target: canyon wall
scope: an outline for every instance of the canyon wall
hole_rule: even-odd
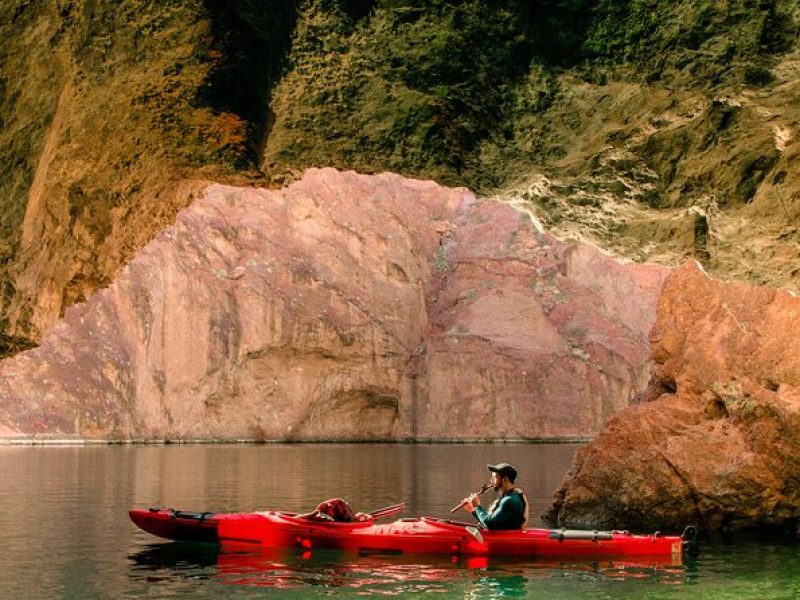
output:
[[[500,202],[476,198],[471,192],[389,174],[369,176],[323,168],[280,191],[212,185],[166,229],[134,257],[110,286],[71,308],[37,347],[0,362],[0,436],[27,439],[165,439],[332,440],[576,438],[593,435],[647,383],[650,363],[647,338],[666,268],[621,264],[592,247],[565,243],[540,230],[531,216]]]
[[[366,0],[177,0],[169,2],[70,0],[6,0],[0,4],[0,357],[37,344],[69,307],[109,284],[128,261],[198,195],[198,188],[180,182],[201,180],[248,186],[283,186],[311,167],[333,167],[365,173],[393,172],[500,196],[531,208],[555,235],[590,242],[632,261],[677,265],[690,255],[714,276],[796,288],[800,280],[797,220],[800,209],[797,124],[800,120],[800,9],[796,1],[714,2],[707,0],[573,0],[569,2]]]
[[[651,400],[619,412],[591,445],[580,450],[547,518],[563,526],[654,528],[679,530],[689,523],[713,532],[760,528],[796,532],[800,519],[800,342],[795,328],[800,314],[800,299],[787,291],[711,280],[695,263],[688,263],[668,276],[659,304],[657,322],[650,335],[655,368],[646,396]]]

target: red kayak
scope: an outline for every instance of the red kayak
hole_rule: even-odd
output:
[[[226,549],[286,548],[343,550],[366,554],[439,554],[473,556],[504,556],[586,558],[659,556],[679,560],[682,556],[686,536],[637,535],[624,531],[598,531],[531,529],[520,531],[494,531],[480,530],[472,524],[429,517],[403,519],[387,524],[378,524],[371,518],[361,522],[342,522],[320,521],[288,513],[270,511],[255,513],[190,513],[171,510],[130,510],[130,517],[137,526],[152,534],[173,540],[218,542]]]

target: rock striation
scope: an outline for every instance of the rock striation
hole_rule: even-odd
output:
[[[547,518],[564,526],[587,526],[677,529],[691,523],[713,533],[760,528],[797,530],[800,519],[800,343],[795,327],[800,313],[800,300],[787,292],[769,288],[713,281],[694,263],[688,263],[668,276],[659,304],[657,322],[650,336],[655,368],[647,393],[652,401],[634,406],[616,415],[592,444],[580,450]]]
[[[124,267],[112,285],[69,309],[39,346],[0,363],[0,438],[339,440],[576,438],[593,435],[648,382],[650,364],[647,334],[655,319],[655,304],[668,270],[659,266],[623,265],[592,247],[564,243],[541,231],[529,215],[501,202],[476,198],[471,192],[389,174],[366,176],[329,169],[312,169],[298,182],[280,191],[213,185]]]

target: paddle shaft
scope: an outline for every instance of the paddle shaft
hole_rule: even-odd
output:
[[[382,518],[396,514],[402,512],[406,507],[405,501],[397,504],[374,510],[368,513],[367,514],[374,519]]]
[[[475,492],[476,495],[480,496],[487,492],[488,490],[492,488],[492,484],[484,484],[479,491]],[[464,500],[458,505],[452,508],[450,511],[451,514],[455,512],[467,504],[468,500]]]

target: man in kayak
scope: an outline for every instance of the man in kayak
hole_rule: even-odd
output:
[[[474,516],[482,528],[493,530],[517,530],[526,528],[528,517],[528,504],[527,499],[523,492],[514,486],[517,475],[516,469],[508,463],[501,463],[494,465],[487,465],[492,474],[491,483],[494,490],[500,494],[488,511],[481,506],[478,492],[464,500],[464,508]]]

